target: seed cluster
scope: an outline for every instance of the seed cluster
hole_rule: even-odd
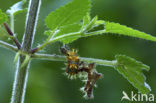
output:
[[[77,55],[77,51],[74,49],[70,50],[67,46],[61,48],[61,54],[62,52],[65,56],[66,55],[67,62],[66,66],[67,64],[65,71],[67,72],[65,72],[71,80],[72,79],[76,79],[78,77],[84,81],[85,81],[85,87],[81,87],[83,88],[79,89],[85,93],[84,97],[89,99],[93,98],[93,88],[96,84],[96,81],[104,76],[102,74],[97,72],[95,68],[95,63],[89,63],[91,64],[85,63],[86,62],[80,60],[79,56]]]

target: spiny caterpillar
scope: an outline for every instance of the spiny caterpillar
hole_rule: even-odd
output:
[[[79,57],[77,55],[77,51],[73,49],[72,51],[68,49],[67,48],[66,46],[65,48],[61,48],[61,52],[65,55],[66,55],[67,60],[68,64],[67,63],[66,73],[71,74],[69,75],[73,75],[77,74],[80,64],[81,65]]]
[[[76,50],[75,49],[71,50],[66,46],[65,46],[61,48],[61,54],[62,52],[65,56],[66,54],[67,63],[66,70],[65,70],[67,75],[72,79],[73,78],[79,77],[81,80],[82,78],[86,80],[82,80],[85,81],[85,87],[81,88],[80,90],[84,92],[85,93],[84,97],[87,99],[87,98],[90,99],[94,97],[93,94],[93,87],[94,87],[97,80],[103,77],[103,75],[102,74],[97,72],[95,68],[95,63],[89,63],[91,64],[86,63],[83,61],[81,61],[78,55]]]

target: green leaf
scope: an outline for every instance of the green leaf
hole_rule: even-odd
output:
[[[80,24],[70,24],[72,25],[68,25],[60,27],[59,31],[53,38],[60,36],[69,34],[70,33],[79,32],[81,28],[82,25]],[[59,40],[60,41],[64,43],[65,44],[67,44],[74,41],[75,40],[81,37],[81,35],[74,35],[76,36],[65,37]],[[51,36],[49,35],[53,32],[51,31],[49,31],[49,30],[45,32],[45,34]]]
[[[26,55],[24,60],[22,64],[21,63],[21,68],[23,68],[28,64],[30,59],[31,59],[29,55]]]
[[[51,30],[46,30],[44,33],[44,34],[49,36],[52,32]]]
[[[94,26],[98,18],[96,15],[88,24],[87,23],[83,30],[83,32],[85,32],[91,30],[93,27],[94,29]],[[84,20],[84,22],[85,22],[85,21]]]
[[[23,12],[27,11],[27,8],[23,8],[23,6],[26,2],[26,0],[22,0],[22,1],[15,3],[12,7],[11,5],[10,9],[7,10],[7,14],[8,13],[11,15],[16,15]]]
[[[8,18],[6,14],[2,12],[1,8],[0,11],[0,25],[8,20]]]
[[[95,23],[95,27],[100,25],[104,25],[105,21],[101,20],[97,20]]]
[[[107,33],[111,33],[125,35],[133,37],[141,38],[144,39],[154,41],[156,42],[156,37],[152,36],[153,35],[147,34],[145,33],[131,28],[123,25],[121,25],[118,23],[109,22],[105,22],[105,30]]]
[[[83,23],[84,27],[85,25],[89,24],[89,23],[91,20],[90,14],[88,12],[87,14],[83,19]]]
[[[81,28],[81,25],[79,24],[73,24],[71,25],[70,25],[60,28],[60,32],[55,36],[59,36],[63,34],[69,34],[70,33],[79,32]],[[67,44],[76,40],[82,36],[80,35],[76,35],[74,36],[66,37],[60,40],[62,42],[65,44]]]
[[[144,70],[149,71],[150,67],[134,59],[124,55],[116,55],[117,65],[116,67],[115,65],[115,69],[117,69],[119,73],[120,73],[135,87],[142,93],[149,93],[151,91],[150,87],[145,81],[146,78],[145,77],[143,74],[142,70]]]
[[[88,0],[73,0],[73,1],[69,3],[64,6],[57,9],[53,12],[52,12],[46,17],[45,22],[47,26],[48,27],[52,30],[56,28],[57,27],[63,26],[66,25],[73,24],[77,22],[78,22],[83,19],[83,18],[90,10],[90,1]]]
[[[85,37],[93,35],[97,35],[97,33],[93,34],[95,33],[92,34],[88,33],[88,31],[95,27],[100,25],[103,24],[104,24],[104,22],[100,20],[97,20],[97,16],[95,17],[91,20],[90,16],[88,15],[84,17],[83,22],[84,23],[79,23],[71,24],[63,26],[62,26],[58,29],[57,30],[58,31],[60,32],[54,33],[52,32],[56,30],[50,30],[44,32],[46,33],[43,33],[50,36],[48,37],[50,38],[51,36],[49,35],[51,35],[55,34],[56,35],[51,37],[55,37],[54,38],[59,36],[59,40],[58,38],[57,41],[60,41],[64,43],[65,44],[67,44],[72,42],[77,39],[81,37]],[[101,35],[101,31],[100,30],[96,31],[99,32]]]

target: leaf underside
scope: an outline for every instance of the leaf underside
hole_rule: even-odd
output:
[[[16,15],[23,12],[27,11],[27,8],[23,8],[23,6],[26,2],[26,0],[22,0],[18,2],[11,6],[10,9],[7,10],[7,14],[8,13],[12,15]]]
[[[149,93],[151,90],[149,86],[145,81],[146,79],[142,71],[143,70],[149,71],[150,67],[149,69],[149,66],[146,65],[138,61],[137,61],[134,59],[124,55],[116,55],[116,59],[118,64],[119,65],[115,66],[115,69],[120,73],[135,87],[142,93]]]

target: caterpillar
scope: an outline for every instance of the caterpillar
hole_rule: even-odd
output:
[[[80,61],[80,59],[78,55],[77,56],[77,51],[75,49],[69,50],[66,46],[61,48],[61,52],[65,55],[66,55],[67,63],[68,63],[66,69],[66,73],[71,74],[69,75],[74,75],[78,73],[79,69],[78,71],[80,65],[82,64]]]
[[[95,63],[91,63],[87,65],[89,66],[87,67],[80,68],[83,69],[80,71],[86,71],[88,73],[88,77],[87,82],[84,88],[83,88],[86,94],[85,95],[85,99],[86,97],[89,98],[93,98],[93,88],[97,80],[103,77],[104,76],[100,73],[99,73],[94,69]]]
[[[95,68],[95,63],[92,63],[88,64],[83,61],[81,61],[77,53],[77,50],[74,49],[70,50],[66,45],[60,49],[61,53],[62,53],[66,56],[67,62],[66,70],[65,70],[68,75],[72,76],[83,73],[83,72],[87,73],[87,78],[86,78],[87,80],[85,84],[85,87],[81,90],[85,92],[85,98],[93,98],[93,88],[97,80],[103,77],[103,75],[102,74],[97,72]]]

